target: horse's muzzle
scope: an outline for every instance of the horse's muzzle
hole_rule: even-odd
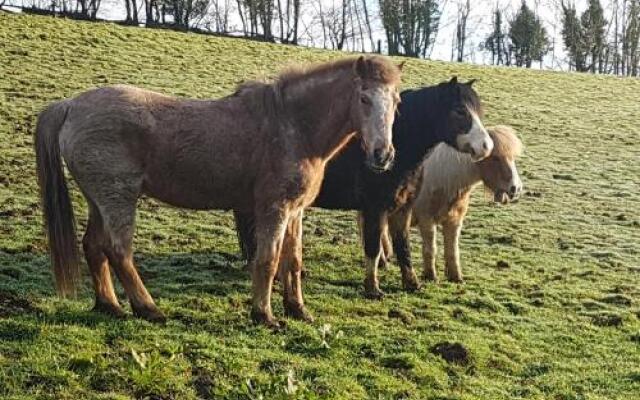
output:
[[[392,167],[395,156],[395,151],[392,146],[385,149],[381,148],[375,149],[372,156],[370,156],[367,162],[369,168],[376,172],[383,172],[388,170]]]
[[[507,191],[501,190],[495,192],[494,197],[494,202],[502,204],[507,204],[511,202],[516,202],[519,198],[522,191],[522,186],[513,186]]]

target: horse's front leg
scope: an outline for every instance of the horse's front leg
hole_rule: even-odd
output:
[[[277,271],[285,231],[289,217],[288,213],[282,209],[277,209],[263,215],[256,215],[256,224],[255,228],[256,238],[256,253],[252,260],[252,291],[253,295],[251,317],[256,322],[276,329],[281,326],[273,317],[271,305],[271,294],[275,275]]]
[[[394,253],[392,243],[390,237],[389,228],[388,224],[382,227],[381,242],[382,250],[381,257],[379,265],[379,268],[385,269],[391,263],[391,259]]]
[[[378,266],[381,254],[381,239],[382,227],[386,219],[386,212],[380,210],[370,209],[365,209],[363,212],[363,233],[366,273],[366,277],[364,282],[365,286],[365,297],[372,299],[383,299],[384,293],[379,289]]]
[[[392,239],[393,247],[397,259],[401,269],[403,288],[408,291],[416,291],[420,289],[421,285],[411,264],[411,260],[409,234],[411,219],[411,208],[406,206],[389,216],[389,224],[388,224]]]
[[[462,221],[458,220],[448,220],[443,223],[443,231],[445,259],[445,271],[447,278],[449,281],[461,283],[463,281],[463,277],[460,265],[459,246],[459,238],[461,231]]]
[[[309,322],[313,322],[313,317],[306,309],[304,303],[302,289],[302,210],[293,215],[289,220],[286,231],[279,265],[280,279],[283,286],[283,295],[284,309],[286,314],[293,318]]]
[[[392,246],[389,237],[388,225],[384,224],[381,229],[381,248],[380,259],[378,264],[378,268],[382,269],[386,269],[388,264],[393,254]],[[358,212],[358,225],[361,243],[364,247],[364,234],[363,229],[364,219],[363,212]]]

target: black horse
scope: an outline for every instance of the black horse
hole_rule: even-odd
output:
[[[328,164],[321,190],[312,206],[330,209],[361,210],[364,246],[367,270],[365,282],[365,295],[370,298],[381,298],[384,294],[379,287],[377,271],[381,253],[381,233],[389,214],[409,210],[420,183],[422,162],[430,150],[440,142],[444,142],[463,152],[469,153],[478,160],[490,155],[493,143],[480,121],[483,111],[479,97],[472,87],[473,80],[466,83],[458,83],[456,76],[451,81],[414,90],[407,90],[401,93],[401,101],[393,128],[393,144],[396,150],[395,163],[389,171],[377,173],[365,166],[365,154],[358,142],[352,142]],[[407,230],[393,228],[390,232],[403,232],[392,237],[393,247],[402,271],[403,287],[411,291],[418,290],[420,285],[411,264]],[[236,225],[243,255],[249,260],[255,251],[252,215],[235,213]]]

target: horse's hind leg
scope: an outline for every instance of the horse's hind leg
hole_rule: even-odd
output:
[[[108,259],[104,253],[103,250],[106,245],[108,240],[104,231],[102,219],[97,208],[90,201],[89,208],[89,217],[86,232],[83,238],[83,248],[86,260],[91,274],[96,298],[95,301],[94,311],[102,312],[119,318],[124,317],[125,313],[121,308],[114,290]]]
[[[403,288],[408,291],[414,291],[419,290],[421,286],[411,264],[411,260],[409,236],[411,217],[411,209],[408,204],[389,217],[389,230],[391,234],[394,250],[401,269]]]
[[[135,226],[135,219],[136,205],[142,181],[141,175],[132,169],[132,173],[120,173],[109,176],[95,176],[93,188],[92,199],[100,211],[105,232],[107,239],[103,250],[109,261],[111,267],[120,281],[130,301],[134,315],[151,321],[162,322],[165,318],[146,289],[134,265],[132,245]],[[116,188],[112,183],[114,181],[119,184]]]

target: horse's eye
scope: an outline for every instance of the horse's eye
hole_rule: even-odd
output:
[[[371,105],[371,101],[368,97],[363,95],[360,99],[361,103],[367,105]]]

